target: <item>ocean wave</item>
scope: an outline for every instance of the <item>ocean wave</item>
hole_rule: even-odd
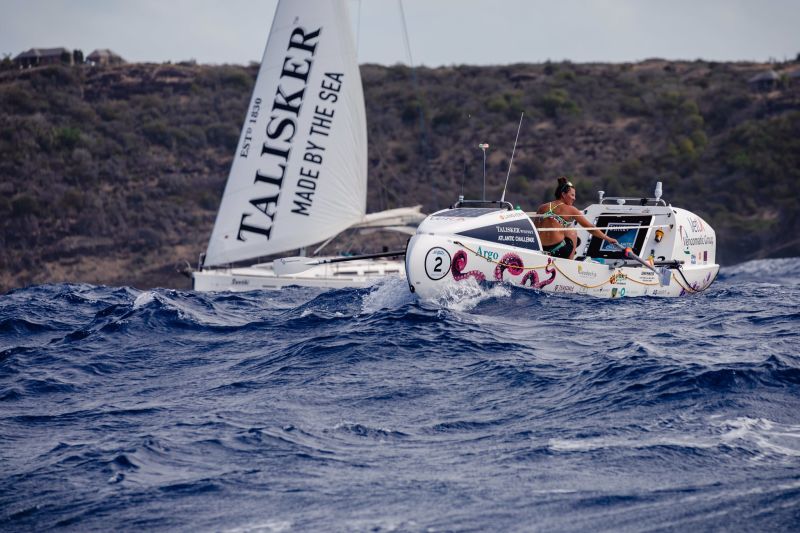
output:
[[[791,529],[800,495],[795,472],[800,451],[798,323],[796,265],[772,260],[727,268],[708,292],[680,299],[602,300],[466,282],[435,304],[419,302],[398,277],[358,289],[324,290],[300,288],[232,294],[67,284],[36,286],[9,292],[0,301],[0,483],[15,489],[0,494],[0,521],[14,530],[195,529],[221,530],[276,529],[513,529],[523,523],[546,529],[641,529],[645,527],[727,529],[740,524],[724,519],[735,509],[747,516],[746,525]]]
[[[718,280],[739,284],[747,282],[763,283],[777,285],[795,285],[800,284],[800,258],[783,258],[779,259],[765,259],[753,260],[720,269]]]
[[[711,460],[718,454],[729,454],[737,451],[752,462],[765,461],[774,458],[791,462],[800,455],[800,426],[793,424],[783,424],[762,418],[739,417],[728,420],[716,415],[703,418],[703,424],[680,422],[667,431],[663,430],[663,420],[654,426],[645,425],[634,432],[630,430],[611,432],[607,435],[565,439],[550,439],[547,444],[549,449],[558,453],[577,453],[622,450],[640,450],[669,448],[682,454],[700,452]]]

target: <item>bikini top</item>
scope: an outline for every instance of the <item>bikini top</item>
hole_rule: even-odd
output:
[[[555,212],[554,209],[563,204],[561,203],[554,205],[550,201],[547,212],[543,213],[542,219],[551,218],[566,228],[573,224],[572,222],[566,220]]]

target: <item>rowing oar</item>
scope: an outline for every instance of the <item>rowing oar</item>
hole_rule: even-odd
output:
[[[315,259],[310,257],[300,256],[281,258],[273,261],[273,270],[277,276],[281,276],[297,274],[318,265],[377,258],[399,256],[405,255],[405,250],[395,250],[386,252],[343,257]]]
[[[618,248],[623,251],[625,256],[635,260],[653,272],[658,276],[659,284],[662,286],[669,286],[671,278],[671,272],[662,266],[657,269],[634,253],[630,247],[625,247],[616,242],[615,244]]]

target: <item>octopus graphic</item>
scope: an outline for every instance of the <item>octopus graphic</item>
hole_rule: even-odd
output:
[[[691,292],[682,286],[680,291],[679,296],[684,296],[688,294],[692,294],[701,292],[707,289],[710,285],[712,280],[711,277],[711,273],[709,273],[703,281],[701,287],[701,282],[695,282],[689,284],[689,288]]]
[[[690,291],[689,291],[684,287],[682,286],[680,291],[679,296],[684,296],[688,294],[694,294],[698,292],[700,292],[699,283],[695,282],[696,283],[690,283],[689,286]]]
[[[472,277],[478,281],[485,281],[485,275],[481,272],[477,270],[473,270],[468,272],[463,272],[467,265],[468,257],[465,251],[459,250],[454,254],[451,265],[451,269],[453,277],[456,281],[460,281]]]
[[[518,276],[524,272],[524,264],[521,258],[515,253],[508,253],[503,256],[495,269],[495,279],[502,282],[505,270],[512,276]],[[553,282],[556,276],[556,271],[551,258],[548,258],[548,263],[544,270],[551,276],[547,279],[539,281],[538,273],[533,269],[526,273],[521,280],[520,284],[524,286],[528,285],[534,288],[541,288]]]
[[[498,281],[503,281],[503,274],[505,270],[508,270],[509,274],[513,276],[519,276],[523,271],[524,264],[522,260],[516,253],[508,253],[503,256],[495,269],[495,279]]]
[[[521,279],[521,286],[531,285],[530,287],[539,289],[553,282],[557,275],[555,267],[553,264],[552,258],[548,258],[548,262],[544,271],[551,275],[549,278],[540,281],[537,273],[535,270],[531,270]]]

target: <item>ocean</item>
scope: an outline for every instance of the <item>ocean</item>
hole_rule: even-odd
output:
[[[800,526],[800,259],[757,260],[722,269],[718,281],[702,294],[676,299],[645,298],[604,300],[506,287],[471,286],[438,302],[420,303],[400,278],[383,280],[368,288],[322,291],[296,287],[277,292],[206,293],[70,284],[35,285],[0,295],[0,531],[225,531],[797,531]]]

